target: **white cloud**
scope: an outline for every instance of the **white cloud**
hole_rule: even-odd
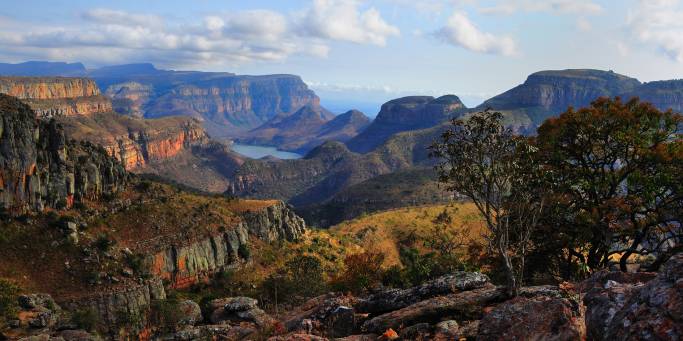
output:
[[[492,6],[480,8],[480,12],[486,14],[498,14],[509,15],[518,12],[545,12],[561,14],[573,14],[590,15],[602,13],[603,7],[591,0],[544,0],[540,1],[536,0],[504,0]]]
[[[309,7],[300,13],[286,14],[269,10],[253,10],[214,14],[188,21],[174,20],[160,16],[100,8],[87,11],[81,14],[82,21],[66,26],[14,24],[0,17],[0,56],[22,55],[26,58],[78,60],[95,64],[136,61],[147,61],[176,66],[205,66],[209,64],[223,65],[257,61],[272,61],[283,60],[294,54],[324,57],[329,55],[331,41],[349,41],[361,44],[385,45],[388,37],[400,34],[397,28],[387,23],[375,8],[363,9],[360,2],[344,0],[314,0]]]
[[[589,31],[592,29],[592,25],[589,20],[584,17],[579,17],[576,22],[576,25],[579,30],[585,32]]]
[[[313,6],[302,15],[298,21],[303,34],[319,38],[360,43],[368,43],[380,46],[384,46],[388,37],[401,35],[399,29],[387,23],[381,16],[378,10],[373,7],[360,11],[360,2],[355,0],[314,0]]]
[[[448,20],[447,24],[435,33],[438,38],[447,43],[461,47],[476,52],[502,55],[507,56],[515,55],[517,50],[515,41],[510,36],[497,36],[487,32],[483,32],[467,17],[466,13],[456,11]]]
[[[633,40],[646,45],[654,46],[665,53],[670,57],[675,60],[683,63],[683,23],[680,18],[683,18],[683,9],[678,0],[641,0],[639,5],[635,10],[630,12],[627,19],[628,28]]]

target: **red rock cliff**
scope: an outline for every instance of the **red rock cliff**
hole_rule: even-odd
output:
[[[31,106],[37,113],[39,117],[90,115],[95,113],[112,111],[111,101],[100,93],[99,89],[94,81],[86,78],[48,77],[0,77],[0,92],[20,99]]]

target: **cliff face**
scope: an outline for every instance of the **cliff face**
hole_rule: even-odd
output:
[[[28,104],[42,117],[88,115],[100,112],[112,111],[111,102],[105,97],[101,95],[99,89],[94,81],[84,78],[44,77],[0,77],[0,92],[20,99]]]
[[[30,107],[10,96],[0,95],[0,206],[15,211],[21,211],[28,208],[41,210],[45,207],[69,207],[82,198],[96,198],[104,194],[116,192],[125,182],[126,173],[123,167],[115,160],[111,158],[102,150],[88,143],[74,143],[67,141],[62,127],[53,120],[49,122],[38,121]]]
[[[369,152],[384,142],[392,135],[404,131],[424,129],[435,126],[463,113],[467,109],[457,96],[447,95],[437,98],[426,96],[415,96],[396,99],[383,104],[377,118],[360,134],[346,143],[351,151],[362,153]]]
[[[146,112],[146,117],[155,117],[180,114],[193,116],[204,120],[205,127],[212,136],[229,136],[236,132],[248,130],[257,127],[277,115],[294,113],[306,104],[319,104],[319,99],[306,85],[299,77],[288,75],[273,75],[271,76],[229,76],[213,79],[204,80],[180,85],[161,95],[150,103]]]
[[[476,109],[481,110],[490,108],[508,113],[509,124],[513,126],[527,126],[532,130],[546,119],[565,111],[570,105],[576,108],[586,106],[599,97],[608,96],[612,97],[637,90],[641,83],[638,80],[609,71],[591,70],[582,70],[541,71],[530,75],[524,83],[486,101]]]
[[[656,107],[661,110],[666,110],[671,109],[676,112],[683,112],[683,80],[669,80],[665,81],[656,81],[645,83],[634,91],[621,95],[626,101],[632,97],[638,97],[643,101],[651,102]]]

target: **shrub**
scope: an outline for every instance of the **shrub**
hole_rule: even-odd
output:
[[[107,234],[100,234],[95,241],[94,244],[95,247],[102,252],[107,252],[116,244],[115,240],[111,239]]]
[[[7,320],[14,318],[17,312],[18,307],[17,302],[17,298],[19,291],[19,287],[15,284],[7,280],[0,279],[0,328],[5,326]]]
[[[168,332],[173,332],[176,328],[183,317],[183,313],[180,307],[180,302],[174,298],[169,298],[165,300],[155,300],[152,304],[151,310],[152,314],[152,321],[162,330]]]
[[[95,310],[91,308],[76,310],[72,315],[71,322],[81,329],[88,331],[92,331],[96,328],[99,323],[99,316]]]
[[[238,248],[238,254],[240,258],[247,260],[250,258],[251,254],[249,247],[245,244],[240,244]]]
[[[334,278],[332,282],[334,288],[344,291],[349,291],[358,294],[366,291],[381,284],[383,272],[381,267],[384,260],[384,255],[380,253],[365,251],[367,252],[349,255],[344,260],[344,269],[341,274]]]

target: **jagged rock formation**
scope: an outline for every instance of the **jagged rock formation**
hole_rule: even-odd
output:
[[[0,77],[0,92],[21,99],[32,107],[40,117],[51,118],[49,117],[84,115],[90,115],[101,112],[107,112],[112,110],[111,103],[107,98],[101,95],[99,89],[94,81],[85,78],[43,77]]]
[[[132,81],[130,82],[125,82],[109,86],[105,91],[105,95],[112,99],[113,106],[113,110],[121,114],[137,117],[144,118],[144,105],[148,103],[154,94],[154,89],[152,85],[146,85]]]
[[[467,109],[457,96],[448,95],[437,98],[426,96],[415,96],[396,99],[383,104],[377,117],[368,128],[347,143],[350,150],[360,153],[366,153],[381,145],[393,135],[400,132],[418,130],[433,127],[461,114]]]
[[[49,122],[38,121],[30,107],[15,98],[0,94],[0,113],[2,121],[0,127],[0,203],[3,208],[20,211],[27,208],[41,210],[45,207],[69,207],[82,198],[97,198],[105,194],[115,192],[121,188],[126,181],[126,172],[120,164],[108,156],[104,150],[87,143],[76,143],[68,141],[61,126],[53,120]]]
[[[251,144],[276,146],[278,149],[300,153],[306,153],[326,141],[346,142],[355,136],[369,125],[370,121],[362,112],[351,110],[339,116],[335,116],[320,106],[307,105],[289,116],[277,116],[261,126],[247,133],[247,137],[241,138],[240,142]]]

